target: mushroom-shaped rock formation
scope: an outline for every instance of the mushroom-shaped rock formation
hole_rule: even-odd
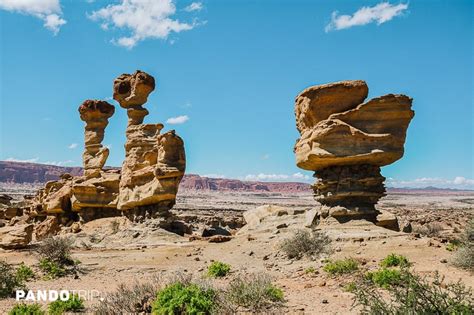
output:
[[[185,161],[184,144],[181,138],[175,134],[174,130],[160,135],[163,124],[143,124],[143,119],[149,112],[141,106],[147,101],[148,95],[155,89],[155,79],[150,75],[139,70],[132,74],[123,74],[114,81],[114,99],[120,103],[121,107],[126,108],[129,119],[126,132],[125,159],[122,168],[117,209],[122,210],[144,207],[150,207],[156,211],[168,210],[174,205],[179,183],[184,175],[185,167]]]
[[[114,106],[104,101],[96,100],[85,100],[79,107],[80,118],[86,123],[85,130],[85,149],[83,155],[84,172],[86,176],[95,176],[99,175],[109,155],[109,149],[102,146],[101,142],[103,141],[105,129],[108,124],[108,119],[113,115],[115,110]]]
[[[301,135],[294,148],[297,166],[303,169],[315,171],[316,182],[313,186],[316,198],[323,206],[319,214],[323,217],[330,215],[342,221],[353,218],[362,218],[375,221],[378,213],[374,205],[385,195],[384,178],[380,173],[380,167],[394,162],[403,156],[406,131],[414,113],[411,109],[412,99],[404,95],[395,95],[391,94],[364,101],[368,94],[368,88],[365,81],[358,81],[345,81],[310,87],[301,92],[296,98],[295,111],[297,128]]]

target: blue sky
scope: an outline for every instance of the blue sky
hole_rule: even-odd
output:
[[[413,96],[415,115],[408,131],[404,158],[382,169],[391,186],[436,186],[474,189],[473,41],[473,5],[471,1],[420,1],[400,2],[360,1],[256,1],[117,0],[0,0],[0,90],[1,119],[0,160],[26,160],[70,166],[80,165],[83,146],[83,124],[76,109],[86,99],[106,99],[117,107],[107,129],[104,143],[112,149],[107,165],[120,166],[123,159],[126,121],[126,112],[111,99],[113,81],[119,74],[141,69],[156,77],[157,87],[146,106],[151,114],[145,118],[148,123],[164,122],[166,129],[175,129],[185,141],[188,165],[186,172],[246,179],[311,181],[311,173],[296,168],[293,147],[298,135],[293,111],[295,95],[310,85],[350,79],[365,79],[369,86],[369,98],[393,92]]]

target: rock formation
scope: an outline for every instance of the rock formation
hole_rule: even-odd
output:
[[[184,174],[185,168],[184,142],[173,130],[160,135],[163,124],[143,124],[143,119],[149,113],[142,105],[146,102],[148,95],[155,89],[155,79],[140,70],[131,75],[123,74],[114,81],[114,98],[126,109],[129,118],[126,133],[127,140],[125,146],[126,155],[122,170],[104,168],[110,150],[102,145],[108,120],[114,113],[114,106],[104,101],[96,100],[87,100],[79,106],[80,117],[85,123],[85,149],[83,155],[84,174],[82,176],[62,175],[60,180],[48,182],[38,193],[34,199],[35,205],[30,212],[34,215],[58,214],[72,218],[78,214],[85,220],[108,216],[120,215],[122,210],[137,210],[139,214],[144,209],[150,214],[164,214],[174,205],[179,184]]]
[[[340,220],[355,218],[364,218],[375,222],[378,213],[374,207],[381,197],[385,195],[384,178],[380,173],[380,167],[394,162],[403,156],[406,130],[415,113],[411,110],[412,99],[404,95],[386,95],[364,102],[368,94],[368,87],[364,81],[343,81],[334,83],[309,87],[299,94],[296,98],[295,111],[297,128],[301,135],[294,148],[297,166],[303,169],[315,171],[316,182],[313,187],[316,199],[323,205],[319,212],[322,217],[332,216]]]
[[[124,210],[153,205],[153,207],[167,210],[173,206],[179,183],[184,175],[185,165],[184,143],[180,137],[176,135],[174,130],[161,134],[163,124],[143,124],[144,117],[149,113],[143,106],[147,100],[148,96],[155,88],[155,81],[153,77],[141,71],[137,71],[133,74],[124,74],[115,79],[113,97],[123,108],[127,109],[128,123],[126,132],[125,157],[122,168],[117,209]]]

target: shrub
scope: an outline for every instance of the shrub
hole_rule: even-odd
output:
[[[19,280],[12,265],[9,264],[4,261],[0,261],[0,298],[4,298],[12,296],[17,289],[23,289],[22,281]]]
[[[400,284],[402,275],[401,276],[401,271],[397,269],[392,269],[382,268],[382,269],[372,272],[368,272],[366,275],[367,279],[368,279],[372,282],[380,287],[387,288],[390,286],[394,285],[398,285]]]
[[[8,314],[11,315],[44,315],[45,313],[42,309],[40,305],[35,303],[36,304],[30,304],[20,303],[22,304],[17,304],[10,310]]]
[[[467,270],[474,271],[474,220],[471,220],[468,224],[464,232],[462,240],[461,247],[457,251],[454,257],[454,262],[453,260],[454,265]]]
[[[41,259],[39,265],[40,270],[44,272],[45,273],[47,278],[55,279],[66,275],[67,271],[65,268],[58,263],[54,261],[52,261],[48,259]]]
[[[43,259],[63,265],[71,265],[74,263],[71,257],[71,252],[73,241],[71,238],[63,237],[49,237],[44,240],[38,247],[37,251],[41,259]]]
[[[32,269],[28,266],[23,263],[22,262],[18,268],[17,268],[16,272],[16,276],[18,280],[18,281],[22,282],[27,281],[35,277],[35,275]]]
[[[339,275],[344,274],[351,273],[357,270],[358,270],[358,263],[355,259],[351,258],[347,258],[349,259],[345,259],[333,261],[329,261],[323,268],[323,270],[333,275]]]
[[[450,252],[455,251],[461,246],[461,242],[457,240],[451,240],[446,246],[446,250],[450,251],[452,251]]]
[[[274,308],[280,307],[284,299],[284,294],[281,289],[273,285],[269,277],[264,274],[252,275],[240,276],[232,280],[227,288],[222,303],[224,309],[229,308],[229,313],[235,313],[238,308],[245,308],[250,311],[257,312]]]
[[[311,274],[316,272],[316,269],[313,267],[309,267],[303,271],[307,274]]]
[[[208,268],[208,275],[212,277],[222,277],[226,276],[229,272],[231,268],[229,264],[223,263],[218,261],[214,261]]]
[[[435,222],[431,222],[422,226],[418,226],[414,227],[413,232],[430,237],[432,237],[439,236],[440,232],[444,229],[443,228],[440,223]]]
[[[405,256],[392,253],[386,257],[381,261],[380,265],[385,268],[391,267],[395,267],[399,266],[400,267],[404,267],[409,266],[409,262],[407,258]]]
[[[156,300],[153,302],[152,309],[153,314],[161,314],[165,315],[170,314],[210,314],[215,305],[216,293],[213,289],[205,289],[195,284],[185,284],[178,282],[167,286],[163,290],[158,291]]]
[[[84,310],[84,306],[83,301],[80,297],[76,295],[72,295],[67,301],[57,300],[49,304],[48,309],[48,311],[49,315],[60,315],[66,312],[76,312]]]
[[[103,315],[107,314],[151,313],[151,303],[156,296],[158,285],[154,280],[153,282],[138,283],[128,286],[122,283],[118,286],[117,290],[111,293],[107,294],[107,296],[95,306],[95,314]]]
[[[293,235],[293,236],[283,241],[280,246],[281,250],[291,259],[292,258],[300,259],[304,256],[316,258],[321,254],[330,252],[330,248],[329,246],[331,241],[327,235],[321,232],[314,231],[310,232],[306,230],[297,230]]]
[[[350,282],[345,285],[344,286],[344,291],[349,292],[355,292],[356,288],[356,283],[352,281],[353,282]]]
[[[411,273],[408,269],[401,269],[399,285],[387,287],[387,294],[382,295],[378,289],[374,287],[371,281],[360,279],[354,291],[354,306],[362,306],[361,314],[391,314],[395,315],[410,314],[471,314],[474,307],[474,297],[471,290],[467,288],[460,282],[441,285],[442,281],[437,273],[433,281],[423,278]]]

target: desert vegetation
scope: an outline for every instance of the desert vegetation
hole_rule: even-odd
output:
[[[305,256],[310,258],[315,259],[324,253],[330,253],[330,245],[331,241],[327,235],[323,233],[318,231],[314,231],[310,232],[306,230],[297,230],[292,236],[286,239],[281,243],[280,247],[282,251],[286,254],[288,258],[300,259]]]
[[[474,218],[468,224],[465,229],[461,243],[455,254],[454,259],[454,264],[459,267],[465,269],[470,270],[472,273],[474,270]]]
[[[65,275],[77,272],[77,266],[79,262],[72,259],[71,254],[73,239],[66,237],[49,237],[42,241],[42,243],[38,246],[37,251],[39,258],[39,268],[44,273],[46,278],[57,278],[65,276]]]

